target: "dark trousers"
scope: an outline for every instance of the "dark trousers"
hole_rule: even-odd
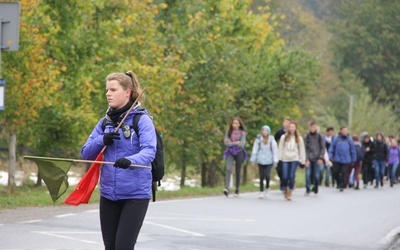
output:
[[[105,246],[105,250],[133,250],[146,214],[149,203],[148,199],[139,200],[135,199],[112,201],[101,196],[100,203],[100,219],[103,241]]]
[[[262,192],[264,189],[264,178],[266,181],[266,189],[269,189],[270,179],[270,175],[273,164],[265,165],[258,164],[259,169],[260,183],[260,191]]]
[[[348,183],[349,179],[351,173],[353,168],[354,168],[354,175],[356,184],[354,185],[357,187],[359,187],[359,183],[360,179],[359,176],[361,168],[361,162],[356,162],[358,163],[351,163],[349,166],[346,176],[346,184]]]
[[[337,188],[344,189],[346,186],[347,182],[346,180],[347,172],[349,164],[338,163],[334,163],[334,171],[335,177],[337,181]]]
[[[369,181],[370,182],[373,182],[374,176],[374,170],[372,160],[371,162],[367,161],[363,161],[362,164],[362,177],[364,185],[367,185]]]
[[[284,190],[283,181],[282,163],[282,161],[279,161],[276,169],[278,176],[280,180],[280,190]]]

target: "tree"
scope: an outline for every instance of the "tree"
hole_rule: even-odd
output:
[[[62,86],[55,80],[61,71],[51,58],[48,58],[44,47],[48,43],[48,39],[41,34],[40,27],[34,21],[41,15],[38,6],[41,1],[21,1],[20,34],[20,46],[18,52],[4,54],[4,75],[7,80],[7,86],[5,99],[6,107],[4,111],[0,113],[0,122],[7,132],[10,139],[9,187],[11,192],[13,192],[15,183],[14,176],[16,165],[16,150],[17,136],[26,135],[23,131],[36,123],[40,116],[39,111],[42,109],[50,106],[53,99],[52,96]],[[22,144],[30,145],[32,137],[23,136]]]
[[[399,112],[398,105],[394,105],[400,101],[400,74],[399,70],[400,66],[400,27],[398,24],[400,21],[400,1],[371,0],[355,1],[335,1],[332,6],[335,15],[332,21],[332,31],[335,37],[331,40],[336,61],[336,67],[340,70],[349,69],[358,77],[363,80],[364,84],[368,89],[373,98],[382,103],[390,103]]]

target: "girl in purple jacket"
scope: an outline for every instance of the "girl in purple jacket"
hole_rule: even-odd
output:
[[[142,113],[147,114],[146,110],[140,108],[140,103],[130,111],[124,123],[118,131],[113,132],[142,91],[134,73],[130,71],[126,73],[110,73],[106,79],[106,96],[109,106],[105,117],[98,122],[81,150],[82,158],[88,160],[94,160],[104,146],[107,146],[104,152],[104,162],[116,162],[113,164],[102,164],[100,180],[100,221],[103,240],[106,249],[134,249],[135,244],[145,216],[151,196],[152,188],[151,162],[155,158],[156,148],[156,138],[155,129],[151,118],[147,115],[142,115],[138,123],[138,130],[139,136],[135,134],[132,124],[132,120],[135,114]],[[130,164],[149,166],[149,168],[133,168]],[[104,132],[103,125],[104,119],[106,119]]]
[[[390,186],[392,187],[396,180],[396,175],[397,169],[399,165],[400,159],[400,148],[395,138],[392,138],[389,150],[389,154],[388,161],[389,170]]]

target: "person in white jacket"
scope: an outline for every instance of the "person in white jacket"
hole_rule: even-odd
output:
[[[292,192],[294,188],[295,180],[295,174],[298,164],[304,165],[306,158],[304,143],[303,138],[298,134],[297,129],[297,124],[292,121],[289,126],[289,130],[281,138],[279,143],[278,158],[282,163],[283,185],[285,189],[284,197],[288,200],[292,200]]]
[[[260,181],[260,191],[259,198],[262,199],[267,196],[270,184],[270,176],[272,167],[276,167],[278,162],[278,150],[277,143],[274,138],[271,134],[271,130],[268,125],[264,125],[261,129],[261,134],[258,134],[254,142],[251,156],[250,161],[252,164],[257,163],[258,165]],[[265,190],[264,189],[264,180],[266,181]]]

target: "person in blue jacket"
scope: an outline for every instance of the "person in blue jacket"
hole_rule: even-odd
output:
[[[154,125],[146,110],[140,107],[140,103],[130,111],[124,123],[118,131],[113,132],[142,91],[134,72],[129,71],[125,73],[111,73],[106,78],[106,96],[109,107],[104,118],[97,123],[81,151],[82,158],[86,160],[94,160],[105,145],[107,146],[104,152],[104,162],[116,162],[112,164],[103,164],[101,169],[100,182],[100,221],[103,240],[106,249],[134,249],[135,244],[145,217],[152,191],[152,182],[151,163],[155,157],[156,151],[156,137]],[[134,130],[131,126],[134,114],[143,113],[138,123],[138,130],[139,136],[135,134]],[[130,166],[131,164],[147,166],[150,168],[138,168]],[[104,131],[102,127],[103,119],[107,119]]]
[[[348,130],[346,126],[341,126],[339,134],[335,138],[329,148],[329,158],[334,164],[334,169],[338,172],[334,174],[338,177],[337,189],[338,187],[342,193],[347,184],[346,176],[348,168],[350,164],[356,162],[356,151],[354,143],[352,139],[348,134]]]

